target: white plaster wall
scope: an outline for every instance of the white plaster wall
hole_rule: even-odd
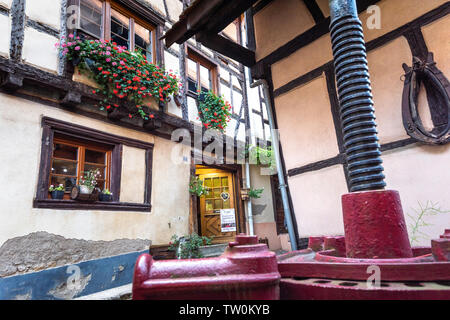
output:
[[[176,74],[178,78],[180,78],[179,73],[180,66],[178,57],[175,56],[166,51],[164,53],[165,70],[172,73]],[[178,107],[174,101],[174,99],[170,99],[172,100],[167,104],[167,112],[173,115],[180,117],[182,117],[182,112],[181,107]]]
[[[58,66],[58,51],[55,47],[55,43],[57,43],[58,39],[52,36],[29,27],[25,27],[24,39],[22,56],[25,62],[32,65],[37,67],[54,73],[57,72]]]
[[[177,21],[183,10],[183,5],[181,1],[177,0],[166,0],[168,12],[171,19],[175,21]]]
[[[343,235],[344,231],[341,201],[341,195],[348,193],[343,169],[342,165],[338,165],[317,171],[295,176],[288,179],[289,188],[292,196],[293,205],[299,232],[299,237],[304,237],[326,235]]]
[[[189,165],[174,165],[170,157],[172,149],[185,148],[167,140],[156,138],[149,134],[124,128],[37,103],[3,94],[0,94],[0,149],[0,161],[4,164],[0,168],[0,178],[4,182],[0,188],[0,246],[8,239],[38,231],[44,231],[70,238],[108,241],[125,238],[134,239],[151,239],[154,244],[167,244],[174,233],[180,234],[188,232],[189,202],[188,188],[190,169]],[[40,157],[42,132],[41,119],[43,115],[117,135],[154,143],[152,191],[152,212],[122,212],[87,210],[67,210],[37,209],[33,208],[33,200],[36,194]],[[133,184],[136,177],[124,174],[122,178],[124,185]],[[133,149],[124,148],[125,163],[134,156],[128,152]],[[138,165],[142,167],[143,163],[140,159]]]
[[[4,15],[0,15],[0,28],[2,35],[0,38],[0,55],[7,57],[9,57],[10,44],[11,32],[11,21],[9,17]]]
[[[409,232],[411,233],[411,229],[410,225],[418,215],[414,210],[419,210],[420,204],[425,207],[428,201],[436,204],[436,206],[448,212],[425,218],[425,222],[431,225],[418,229],[428,235],[413,245],[418,245],[429,246],[431,239],[439,238],[439,235],[443,234],[444,230],[450,228],[450,172],[449,168],[450,154],[450,144],[443,146],[429,146],[416,144],[403,148],[383,153],[382,157],[385,170],[387,188],[399,191],[401,198],[403,209]],[[408,214],[414,216],[409,218]]]
[[[25,6],[25,13],[29,19],[31,19],[48,25],[58,30],[60,29],[61,19],[61,0],[27,0]]]
[[[197,119],[199,116],[197,107],[196,103],[194,99],[190,97],[188,97],[187,100],[188,113],[189,121],[197,124],[201,124],[201,120]]]
[[[4,7],[5,8],[11,8],[12,0],[0,0],[0,6]]]
[[[143,0],[146,2],[151,5],[151,7],[164,16],[165,16],[164,0]]]

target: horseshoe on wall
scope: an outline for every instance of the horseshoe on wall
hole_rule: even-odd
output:
[[[450,82],[437,67],[433,57],[433,53],[429,53],[425,61],[415,56],[413,58],[412,68],[406,64],[402,64],[405,71],[404,87],[402,101],[402,111],[403,123],[408,135],[417,140],[428,144],[441,145],[450,142]],[[425,87],[432,120],[434,126],[432,130],[428,130],[424,127],[418,111],[418,96],[422,85],[426,86]]]

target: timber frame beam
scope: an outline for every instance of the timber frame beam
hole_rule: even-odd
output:
[[[172,26],[162,38],[164,39],[168,48],[174,43],[182,44],[190,38],[195,36],[197,41],[201,43],[206,47],[231,58],[248,67],[255,65],[255,52],[218,34],[257,1],[258,0],[247,0],[235,1],[217,0],[199,1],[197,0],[181,14],[179,21]]]
[[[191,135],[195,137],[195,132],[202,132],[202,137],[205,137],[205,129],[181,118],[167,114],[162,110],[150,110],[155,117],[146,122],[140,119],[129,119],[127,109],[132,106],[120,104],[122,106],[108,113],[89,108],[93,111],[87,111],[86,106],[94,106],[104,98],[101,94],[93,93],[94,88],[72,80],[69,76],[61,76],[24,64],[0,56],[0,92],[13,95],[22,98],[65,110],[130,129],[152,134],[168,140],[172,140],[172,130],[183,128]],[[225,137],[212,137],[208,140],[204,139],[199,143],[195,144],[194,138],[189,142],[184,140],[180,142],[184,144],[190,143],[193,148],[201,146],[205,148],[214,139],[225,139]],[[235,144],[234,149],[235,160],[241,146]],[[224,144],[223,154],[227,154],[227,145]]]
[[[244,47],[218,34],[214,34],[202,32],[199,32],[196,36],[196,40],[203,44],[203,45],[232,59],[240,62],[244,65],[250,67],[255,64],[255,52]]]

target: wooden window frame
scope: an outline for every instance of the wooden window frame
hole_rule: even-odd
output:
[[[219,95],[219,82],[218,65],[199,51],[188,45],[186,48],[186,67],[188,63],[188,59],[192,60],[196,62],[197,84],[197,88],[201,88],[200,79],[200,65],[206,68],[210,71],[212,82],[212,86],[211,90],[217,95]],[[193,93],[187,88],[188,95],[197,97],[197,93]],[[186,82],[188,82],[189,75],[186,72]]]
[[[153,160],[153,144],[140,141],[107,133],[97,130],[51,118],[42,117],[42,138],[41,155],[39,171],[37,192],[33,204],[33,208],[45,208],[65,210],[93,210],[116,211],[140,211],[147,212],[151,211],[152,168]],[[48,193],[54,141],[59,139],[55,137],[55,133],[61,134],[72,139],[83,141],[87,143],[100,144],[111,150],[110,183],[110,189],[113,194],[113,200],[110,202],[85,202],[62,199],[64,200],[48,199]],[[146,169],[144,199],[144,203],[136,203],[120,202],[120,189],[122,170],[122,151],[124,145],[145,150],[145,163]]]
[[[60,137],[54,137],[53,141],[53,145],[57,144],[61,144],[77,148],[77,172],[76,176],[71,176],[76,179],[78,185],[81,177],[86,170],[84,170],[86,164],[90,165],[103,166],[105,167],[105,173],[104,180],[106,189],[111,189],[111,159],[112,151],[111,147],[100,147],[96,145],[90,144],[84,141],[77,139],[72,139],[64,136],[62,133]],[[91,163],[85,161],[86,149],[99,152],[105,153],[105,164]],[[72,161],[67,159],[59,158],[55,158],[52,151],[52,164],[54,159],[66,161]],[[65,192],[64,199],[70,199],[70,192]],[[51,183],[51,176],[58,176],[50,172],[49,175],[49,187]]]
[[[151,32],[152,52],[152,63],[156,63],[163,64],[163,50],[161,42],[159,39],[162,35],[162,29],[164,24],[164,20],[150,13],[146,10],[140,7],[131,9],[126,7],[128,5],[132,6],[126,2],[115,0],[98,0],[102,2],[102,23],[100,40],[104,40],[111,41],[111,9],[114,9],[129,19],[129,51],[135,51],[135,23],[137,23]],[[80,5],[81,0],[70,0],[68,5]],[[91,33],[85,33],[81,28],[76,30],[94,37]],[[139,10],[140,13],[144,12],[143,17],[134,12],[135,10]]]

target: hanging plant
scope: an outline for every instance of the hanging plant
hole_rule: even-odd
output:
[[[245,149],[244,154],[249,159],[250,163],[253,163],[259,165],[266,166],[272,168],[276,167],[275,155],[273,151],[271,146],[267,146],[266,148],[259,146],[247,145]]]
[[[207,188],[203,186],[203,180],[201,180],[197,177],[193,176],[191,179],[189,186],[189,192],[192,194],[194,194],[198,196],[196,197],[200,197],[208,194],[208,190]]]
[[[220,131],[220,132],[224,132],[231,117],[231,105],[222,98],[224,97],[215,95],[212,91],[206,92],[199,92],[199,102],[198,107],[199,113],[199,117],[206,129],[216,129]]]
[[[100,103],[100,110],[109,110],[120,106],[112,101],[117,98],[125,102],[130,101],[135,104],[136,110],[130,112],[129,117],[139,114],[144,120],[155,117],[144,109],[145,98],[152,97],[159,102],[169,102],[169,95],[177,95],[180,85],[176,75],[168,72],[158,66],[148,62],[145,56],[139,52],[129,52],[126,48],[104,40],[83,40],[70,34],[67,39],[63,38],[62,42],[58,46],[62,54],[70,61],[81,70],[89,72],[94,81],[99,85],[100,89],[92,91],[95,93],[101,93],[105,97]]]

